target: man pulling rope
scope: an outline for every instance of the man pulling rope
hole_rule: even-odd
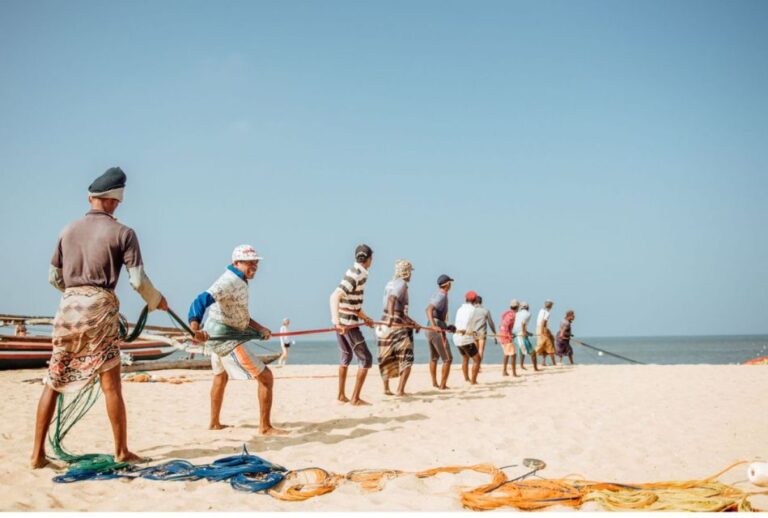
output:
[[[118,462],[133,462],[141,459],[128,449],[126,412],[121,390],[119,336],[119,301],[114,292],[123,264],[127,267],[131,285],[146,302],[149,310],[168,310],[167,301],[154,287],[144,272],[138,238],[132,229],[117,222],[113,214],[123,199],[126,176],[120,168],[115,167],[108,170],[90,185],[88,198],[91,208],[85,217],[70,224],[61,233],[49,268],[49,282],[63,293],[53,324],[53,351],[42,395],[38,405],[31,466],[38,469],[48,463],[45,454],[45,441],[56,406],[58,393],[75,392],[89,385],[98,375],[104,395],[115,442],[115,457]]]

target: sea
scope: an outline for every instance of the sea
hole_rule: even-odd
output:
[[[681,364],[740,364],[748,360],[768,355],[768,335],[738,335],[734,336],[675,336],[653,337],[576,337],[581,341],[602,351],[596,351],[572,341],[575,363],[604,365],[627,364],[631,362],[611,355],[618,355],[640,363],[668,365]],[[290,348],[288,364],[339,364],[339,350],[335,340],[315,340],[298,337]],[[245,346],[254,353],[260,355],[281,352],[278,341],[250,343]],[[429,362],[429,351],[426,341],[417,335],[414,345],[415,363],[424,364]],[[500,363],[502,359],[501,348],[490,340],[486,347],[484,363]],[[376,353],[375,340],[371,333],[366,339],[375,361]],[[163,359],[183,358],[186,354],[179,352]],[[454,355],[454,362],[458,361],[459,355],[455,346],[451,345]]]

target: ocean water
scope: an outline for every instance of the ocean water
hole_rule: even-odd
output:
[[[576,337],[590,345],[646,364],[739,364],[756,357],[768,356],[768,335],[745,336],[685,336],[663,337]],[[288,364],[338,364],[339,352],[336,342],[331,340],[303,340],[297,337],[296,343],[290,348]],[[628,362],[588,349],[572,341],[575,362],[582,364],[625,364]],[[426,342],[417,335],[415,342],[415,362],[421,364],[429,362],[429,350]],[[261,344],[247,344],[248,348],[257,354],[267,354],[280,351],[280,347],[276,340]],[[487,345],[484,361],[488,363],[500,363],[502,359],[501,348],[492,341]],[[367,342],[376,362],[375,338],[367,335]],[[457,349],[451,344],[455,363],[459,355]]]

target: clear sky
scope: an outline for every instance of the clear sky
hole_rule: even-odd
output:
[[[252,316],[274,329],[289,315],[298,329],[328,324],[328,296],[352,262],[354,246],[365,241],[376,251],[364,305],[372,316],[381,313],[383,288],[398,257],[414,262],[410,311],[421,320],[439,273],[453,275],[452,313],[468,289],[478,290],[497,318],[512,297],[528,300],[535,315],[545,298],[555,299],[554,321],[568,308],[576,309],[575,333],[584,336],[768,333],[768,1],[495,1],[52,2],[0,1],[0,213],[3,223],[0,235],[0,313],[54,314],[59,294],[47,284],[47,268],[59,230],[87,211],[86,186],[109,166],[120,165],[128,175],[126,199],[116,215],[139,234],[148,274],[179,313],[225,269],[234,245],[251,242],[265,258],[251,288]],[[119,292],[126,315],[133,320],[142,304],[123,276]],[[155,314],[153,323],[168,324],[168,318]]]

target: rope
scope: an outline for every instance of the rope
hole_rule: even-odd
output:
[[[344,475],[332,473],[318,467],[314,467],[291,471],[248,453],[244,445],[242,454],[219,459],[207,465],[195,465],[185,460],[176,460],[145,468],[125,465],[104,469],[98,466],[81,466],[55,478],[54,482],[67,483],[82,480],[101,480],[115,478],[140,478],[163,481],[191,481],[204,479],[211,481],[229,481],[233,489],[249,492],[264,492],[274,498],[285,501],[298,502],[332,492],[343,482],[351,482],[370,492],[383,490],[386,481],[408,475],[423,479],[443,473],[457,474],[468,470],[490,475],[490,482],[477,487],[460,491],[460,501],[464,508],[480,511],[507,508],[529,511],[560,505],[577,508],[584,503],[594,502],[607,511],[755,511],[748,500],[751,495],[768,494],[768,491],[750,493],[717,481],[716,478],[745,462],[735,463],[714,476],[701,480],[677,481],[626,485],[617,483],[562,479],[520,480],[536,473],[544,464],[533,466],[534,470],[510,481],[502,470],[490,464],[440,467],[418,472],[408,472],[396,470],[363,470],[351,471]]]
[[[56,457],[70,465],[70,470],[65,474],[53,480],[58,482],[60,478],[74,478],[74,480],[81,480],[85,478],[115,478],[113,471],[127,467],[129,464],[116,462],[112,455],[102,454],[90,454],[76,455],[69,452],[63,447],[63,440],[75,424],[86,414],[99,398],[101,392],[98,377],[96,377],[79,391],[70,402],[65,404],[63,394],[58,394],[54,425],[48,437],[50,445]]]
[[[570,339],[575,342],[590,349],[598,351],[604,354],[618,358],[631,363],[645,365],[645,363],[628,358],[617,354],[606,351],[583,342],[572,338]]]

